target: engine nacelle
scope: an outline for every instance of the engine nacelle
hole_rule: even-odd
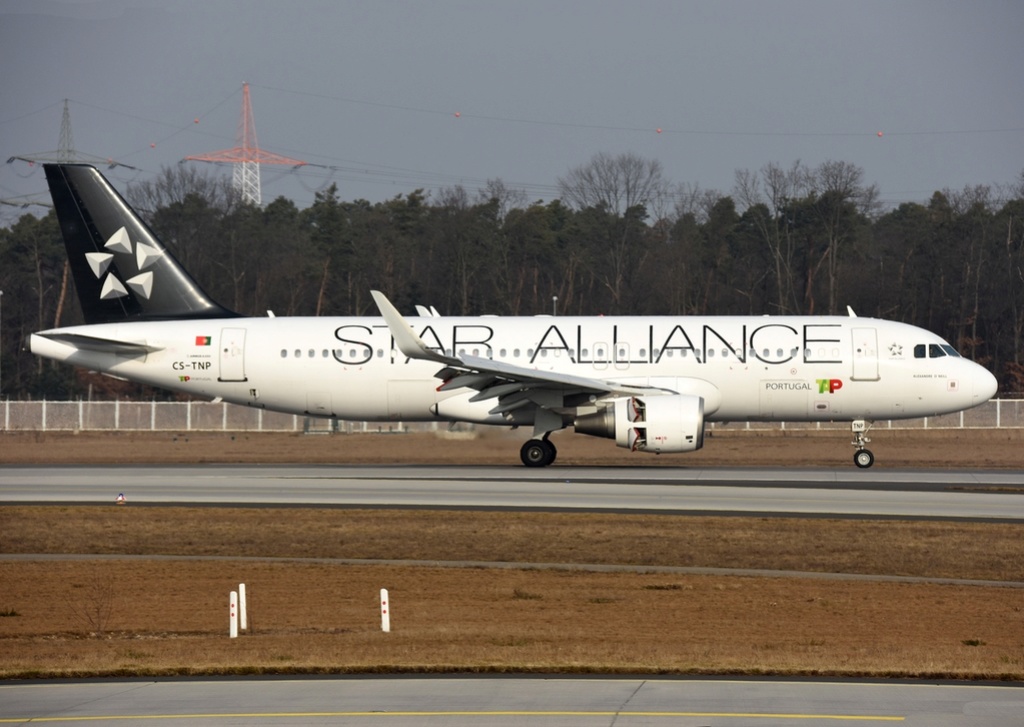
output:
[[[576,432],[615,439],[617,445],[631,450],[658,453],[673,453],[694,451],[703,447],[704,423],[704,399],[698,396],[674,394],[664,395],[638,396],[616,399],[598,412],[577,417],[574,424]]]

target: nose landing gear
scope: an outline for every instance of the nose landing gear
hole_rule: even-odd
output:
[[[874,462],[874,456],[872,452],[866,448],[866,444],[871,441],[866,435],[872,423],[867,422],[864,420],[853,420],[851,426],[854,440],[851,444],[858,449],[854,454],[853,461],[857,467],[863,469],[870,468]]]

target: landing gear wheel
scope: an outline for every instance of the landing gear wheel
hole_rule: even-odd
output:
[[[545,439],[530,439],[522,446],[520,454],[523,464],[528,467],[542,467],[550,465],[555,459],[557,455],[557,451],[554,445],[549,441]]]
[[[874,455],[870,450],[862,449],[854,453],[854,462],[857,467],[863,469],[870,468],[874,462]]]
[[[866,435],[873,422],[869,422],[864,420],[855,420],[851,422],[851,428],[854,438],[852,444],[856,449],[853,459],[856,466],[862,469],[870,468],[874,462],[874,454],[864,446],[871,441]]]

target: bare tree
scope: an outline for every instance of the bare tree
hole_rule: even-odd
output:
[[[594,156],[588,163],[570,170],[566,176],[558,178],[558,185],[561,198],[568,204],[579,209],[602,206],[608,211],[620,217],[628,210],[639,205],[649,206],[654,201],[667,195],[668,184],[663,177],[661,163],[656,160],[646,160],[632,153],[624,153],[614,157],[603,152]]]
[[[189,196],[194,195],[204,199],[209,206],[224,214],[230,213],[240,202],[240,198],[227,178],[203,173],[191,166],[180,164],[172,167],[162,166],[158,175],[153,179],[128,186],[126,197],[130,204],[141,213],[151,216],[158,209],[185,202]]]
[[[798,312],[798,306],[794,283],[793,265],[795,252],[795,244],[791,220],[787,214],[787,209],[792,202],[806,194],[810,180],[810,172],[798,159],[788,171],[775,163],[768,163],[757,173],[746,170],[736,170],[735,175],[734,195],[742,207],[768,249],[772,265],[777,308],[780,313]]]
[[[592,241],[599,251],[590,258],[596,277],[610,293],[613,312],[620,312],[627,307],[626,295],[634,289],[634,279],[647,258],[645,222],[652,201],[662,202],[668,195],[668,183],[663,179],[661,164],[656,160],[646,160],[632,153],[624,153],[617,156],[599,153],[588,163],[570,170],[566,176],[559,178],[558,185],[563,201],[583,212],[608,216],[610,224],[603,225],[607,232],[602,239]]]
[[[703,189],[696,183],[681,183],[674,188],[674,222],[688,215],[698,224],[705,224],[710,217],[711,212],[724,196],[719,190]]]
[[[65,594],[64,601],[76,620],[94,636],[102,637],[115,610],[117,595],[113,577],[94,567],[85,577],[85,583],[72,583],[73,591]]]
[[[824,263],[828,277],[828,313],[833,314],[837,313],[840,248],[854,236],[857,225],[856,218],[858,214],[868,217],[878,208],[878,193],[875,185],[863,187],[863,169],[848,162],[829,160],[818,166],[811,175],[811,191],[815,201],[812,206],[824,231],[825,245],[817,261],[808,260],[808,268],[818,269]]]
[[[478,192],[479,202],[484,203],[493,200],[497,202],[497,216],[499,222],[503,222],[511,209],[524,209],[527,205],[527,195],[525,190],[509,188],[501,178],[496,179],[488,179],[483,189]]]

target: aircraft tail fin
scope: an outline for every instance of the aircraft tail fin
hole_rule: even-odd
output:
[[[95,167],[81,164],[45,164],[44,169],[65,243],[70,266],[86,323],[105,323],[132,320],[146,320],[233,317],[237,315],[210,299],[136,213]]]

